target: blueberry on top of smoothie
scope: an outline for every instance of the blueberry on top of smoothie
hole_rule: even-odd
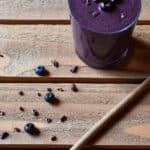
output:
[[[104,11],[111,11],[115,9],[115,5],[110,1],[106,0],[108,1],[100,2],[100,8]]]
[[[117,4],[119,4],[123,1],[121,0],[111,0],[112,3]]]

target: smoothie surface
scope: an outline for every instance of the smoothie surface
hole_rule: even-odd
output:
[[[90,4],[89,5],[85,4],[87,3],[87,0],[68,0],[71,13],[71,14],[82,27],[90,31],[98,33],[112,33],[119,32],[126,29],[129,26],[133,24],[134,24],[138,17],[141,9],[141,0],[121,0],[123,1],[119,4],[115,4],[115,9],[111,11],[105,11],[101,9],[100,4],[101,3],[97,3],[92,0],[89,0]]]

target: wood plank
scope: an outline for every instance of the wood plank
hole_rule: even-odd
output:
[[[0,116],[0,131],[9,131],[10,135],[6,140],[0,140],[0,147],[22,146],[27,147],[31,146],[54,147],[68,147],[71,145],[83,134],[100,118],[130,92],[138,85],[136,84],[77,84],[79,91],[78,93],[75,93],[70,90],[71,84],[0,84],[0,110],[6,112],[6,116]],[[148,90],[143,96],[138,99],[135,104],[128,109],[126,115],[122,115],[120,119],[115,122],[105,134],[102,134],[92,141],[89,145],[93,145],[100,147],[121,147],[125,146],[132,147],[136,147],[141,146],[146,147],[150,147],[150,91]],[[30,136],[23,132],[23,127],[26,122],[33,122],[39,128],[41,132],[40,136],[34,137]],[[51,88],[54,93],[59,100],[58,105],[49,105],[42,99],[47,90],[47,88]],[[62,123],[60,121],[61,115],[65,115],[69,118],[66,122]],[[39,112],[39,117],[32,116],[32,109],[37,109]],[[14,133],[13,130],[14,127],[19,127],[22,131],[21,133]],[[56,135],[58,138],[57,142],[52,142],[50,139],[52,135]],[[47,117],[51,117],[52,121],[49,125],[46,121]],[[19,106],[23,106],[25,110],[24,112],[19,112]],[[24,93],[24,96],[20,96],[18,93],[21,89]],[[57,88],[63,88],[64,92],[57,91]],[[42,95],[42,97],[38,97],[37,94],[39,91]]]
[[[37,23],[41,21],[43,23],[51,23],[53,22],[58,23],[58,21],[61,22],[65,23],[67,19],[68,21],[69,19],[69,13],[68,9],[67,0],[12,0],[1,0],[0,3],[0,23],[13,23],[15,19],[16,24],[17,23],[29,23],[28,20],[32,21],[32,23]],[[150,12],[149,8],[150,6],[149,0],[142,0],[142,13],[140,19],[141,22],[150,21],[150,20],[149,16]],[[23,22],[21,21],[18,20],[23,20]]]
[[[122,79],[127,82],[131,80],[141,81],[150,74],[150,66],[149,68],[150,60],[150,38],[149,34],[150,30],[150,26],[137,26],[134,34],[134,38],[132,41],[132,46],[130,50],[129,56],[124,60],[124,62],[112,70],[99,70],[91,68],[84,64],[77,56],[74,50],[71,28],[70,25],[39,25],[35,26],[23,25],[22,26],[16,25],[17,26],[9,25],[0,25],[0,54],[5,57],[0,57],[0,71],[1,81],[9,80],[9,77],[17,77],[13,81],[19,80],[19,78],[28,77],[28,81],[33,77],[37,77],[33,70],[35,66],[41,65],[45,65],[49,73],[47,77],[33,79],[39,81],[51,81],[55,78],[63,80],[67,78],[69,83],[71,78],[78,82],[84,82],[84,80],[92,82],[101,82],[118,80]],[[70,65],[78,65],[79,67],[78,73],[73,74],[69,71]],[[59,60],[60,66],[58,69],[54,68],[50,61],[53,59]]]

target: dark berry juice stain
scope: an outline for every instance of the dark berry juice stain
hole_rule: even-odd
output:
[[[4,140],[5,139],[9,136],[9,133],[7,132],[1,132],[0,135],[0,139]]]
[[[52,63],[54,67],[58,68],[59,66],[59,62],[55,60],[51,60],[51,64]]]
[[[51,139],[51,141],[57,141],[57,137],[56,136],[52,136]]]
[[[22,91],[20,91],[19,94],[20,96],[24,96],[24,92]]]
[[[74,92],[78,92],[78,90],[77,86],[73,83],[71,86],[71,90]]]
[[[78,66],[71,66],[70,68],[70,72],[75,73],[78,71]]]
[[[68,118],[66,117],[68,116],[63,115],[65,116],[63,116],[60,118],[61,122],[66,122]]]
[[[33,115],[37,117],[38,115],[39,117],[39,112],[35,109],[32,110]]]
[[[24,109],[21,105],[19,108],[20,111],[24,112]]]
[[[50,118],[45,119],[47,120],[47,123],[51,123],[52,121],[52,119]]]
[[[17,126],[15,129],[14,127],[14,132],[21,132],[21,131]]]
[[[5,116],[6,115],[5,112],[1,111],[0,112],[0,116]]]

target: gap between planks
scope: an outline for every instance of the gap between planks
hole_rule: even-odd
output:
[[[0,83],[107,83],[105,84],[110,83],[118,83],[122,84],[127,83],[129,84],[134,83],[140,83],[142,82],[147,78],[143,76],[144,77],[135,78],[137,77],[133,78],[128,77],[130,78],[69,78],[69,77],[67,78],[63,77],[65,78],[60,77],[62,78],[52,77],[53,78],[49,77],[10,77],[4,76],[6,77],[0,77]]]
[[[37,19],[28,20],[20,19],[21,20],[13,19],[0,19],[0,25],[40,25],[38,24],[45,25],[43,24],[48,25],[70,25],[71,21],[70,23],[70,20],[66,19],[59,20],[55,19],[57,20],[53,19],[48,20],[40,19],[35,20]],[[139,20],[137,23],[137,25],[150,25],[150,20]]]

